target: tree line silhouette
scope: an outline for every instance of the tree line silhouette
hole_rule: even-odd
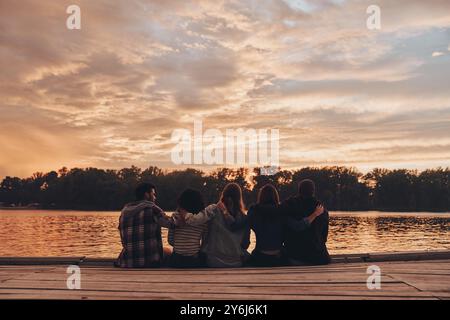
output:
[[[220,168],[208,173],[193,169],[168,171],[152,166],[144,170],[133,166],[119,170],[107,170],[95,168],[74,168],[70,170],[66,168],[46,173],[36,173],[27,178],[5,177],[0,186],[0,202],[5,206],[24,206],[36,203],[42,208],[84,210],[120,210],[124,204],[134,200],[134,188],[140,181],[150,181],[157,186],[157,202],[165,210],[175,210],[176,198],[186,187],[195,188],[202,192],[207,203],[216,202],[223,187],[230,182],[237,182],[242,188],[246,205],[255,202],[259,188],[268,183],[275,185],[279,191],[282,200],[296,193],[298,182],[306,178],[314,180],[317,186],[317,196],[331,210],[350,210],[430,211],[445,212],[450,211],[450,188],[449,184],[450,172],[449,168],[430,169],[421,172],[403,169],[393,170],[377,168],[364,175],[355,168],[343,167],[328,167],[318,168],[308,167],[296,170],[281,170],[271,176],[261,174],[261,169],[238,169]]]

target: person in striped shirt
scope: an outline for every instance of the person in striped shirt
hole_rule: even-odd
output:
[[[208,224],[207,221],[193,225],[185,224],[169,230],[168,235],[168,242],[174,248],[169,263],[171,267],[186,268],[194,268],[204,266],[204,260],[200,252],[201,246],[207,234],[208,228]],[[179,197],[177,202],[178,206],[177,210],[172,216],[175,221],[182,220],[187,216],[197,215],[205,209],[204,201],[200,192],[193,189],[186,189]]]

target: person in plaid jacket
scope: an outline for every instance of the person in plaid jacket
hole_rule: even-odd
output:
[[[162,209],[155,204],[156,196],[156,189],[154,185],[149,183],[142,183],[135,189],[136,201],[125,205],[121,213],[119,224],[119,228],[122,245],[122,250],[114,266],[125,268],[142,268],[161,267],[167,259],[170,254],[170,248],[166,252],[163,248],[161,233],[161,227],[170,228],[175,227],[175,221],[164,213]]]

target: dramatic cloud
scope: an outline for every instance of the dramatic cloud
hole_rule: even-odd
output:
[[[280,162],[283,167],[291,168],[307,165],[353,165],[365,170],[380,166],[417,168],[449,166],[450,150],[450,92],[447,87],[450,82],[450,2],[446,0],[378,0],[381,11],[381,30],[368,30],[366,26],[368,1],[346,0],[223,0],[215,1],[141,0],[119,1],[111,0],[75,1],[81,7],[82,30],[68,30],[66,7],[75,3],[62,1],[0,1],[0,175],[27,175],[35,171],[77,166],[94,166],[116,168],[134,164],[140,166],[156,165],[171,169],[177,168],[170,159],[172,131],[178,128],[193,130],[193,119],[203,119],[205,129],[280,129]]]

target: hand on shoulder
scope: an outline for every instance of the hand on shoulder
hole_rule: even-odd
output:
[[[322,204],[318,204],[316,207],[315,211],[313,213],[314,216],[317,217],[321,215],[325,212],[324,206]]]
[[[325,211],[325,210],[322,204],[318,204],[315,209],[313,213],[307,217],[307,219],[310,225],[318,216],[322,215]]]

